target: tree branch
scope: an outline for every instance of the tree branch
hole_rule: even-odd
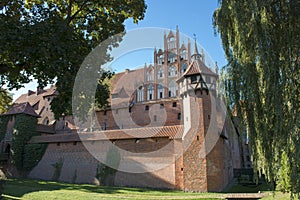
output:
[[[77,16],[75,15],[78,15],[81,10],[82,12],[83,7],[87,4],[88,0],[87,0],[85,1],[84,1],[82,5],[80,7],[72,16],[70,14],[70,18],[68,20],[68,24],[70,24],[72,20]]]

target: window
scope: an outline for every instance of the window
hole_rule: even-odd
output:
[[[157,98],[160,99],[164,98],[164,89],[162,85],[160,84],[159,83],[157,90]]]
[[[175,54],[171,52],[168,54],[168,63],[172,63],[176,61],[176,54]]]
[[[117,110],[116,108],[115,113],[118,114],[118,109]]]
[[[184,63],[181,67],[180,71],[182,75],[186,70],[187,68],[188,67],[186,63]]]
[[[164,104],[160,104],[160,109],[163,109],[164,108]]]
[[[183,119],[181,117],[181,113],[178,113],[177,119],[179,120]]]
[[[107,111],[105,110],[103,114],[104,116],[107,115]]]
[[[102,130],[107,130],[107,126],[106,122],[104,122]]]
[[[144,88],[145,87],[141,86],[138,88],[137,95],[137,102],[141,102],[144,101]]]
[[[175,107],[177,107],[177,102],[173,102],[172,106]]]
[[[149,110],[149,106],[147,104],[145,107],[146,112],[147,111]]]
[[[158,76],[158,79],[162,79],[164,76],[164,72],[162,68],[159,68],[158,72],[157,76],[158,74],[157,78]]]
[[[154,116],[154,122],[158,121],[157,120],[157,116],[155,114]]]
[[[153,81],[154,77],[154,73],[152,69],[151,70],[147,72],[147,81]]]
[[[186,60],[187,60],[187,52],[184,48],[182,51],[181,49],[180,55],[181,59]]]
[[[177,76],[177,70],[175,66],[171,66],[168,71],[168,76],[171,77]]]
[[[191,82],[192,84],[197,83],[197,76],[193,75],[192,77],[191,75]]]
[[[147,92],[147,100],[153,100],[154,88],[152,84],[151,83],[148,87]]]
[[[48,117],[46,117],[43,122],[44,125],[48,125],[49,124],[49,120]]]
[[[158,58],[158,64],[161,65],[164,63],[164,56],[162,55],[161,54]]]
[[[176,97],[177,95],[178,88],[177,85],[173,79],[169,84],[168,91],[169,89],[169,97]]]
[[[172,49],[175,48],[175,38],[174,37],[170,37],[168,40],[168,49]]]

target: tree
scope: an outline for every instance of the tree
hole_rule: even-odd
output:
[[[0,114],[1,114],[7,111],[9,107],[10,107],[12,102],[12,98],[11,97],[7,91],[1,88],[0,89]]]
[[[130,17],[136,23],[143,18],[146,7],[144,0],[60,0],[48,0],[44,1],[38,0],[16,0],[14,1],[4,0],[0,2],[0,25],[0,85],[8,84],[9,89],[22,87],[23,84],[30,82],[32,78],[37,79],[39,86],[43,87],[48,83],[52,83],[57,80],[57,88],[60,94],[61,103],[56,103],[55,106],[64,105],[69,101],[73,83],[78,69],[83,60],[94,47],[111,36],[124,31],[124,27],[123,22]],[[64,112],[64,106],[54,108],[56,116]],[[116,46],[121,39],[112,42],[108,46]],[[102,62],[104,63],[109,60],[109,56]]]
[[[231,105],[235,105],[240,116],[243,116],[243,120],[248,130],[250,138],[253,164],[256,170],[266,175],[268,180],[282,185],[286,191],[290,191],[294,194],[300,194],[300,138],[299,132],[300,122],[299,118],[300,108],[299,104],[300,76],[299,66],[300,62],[300,4],[299,0],[243,0],[239,1],[229,0],[222,0],[220,6],[214,13],[214,24],[216,31],[220,33],[228,64],[225,68],[227,74],[226,89]]]

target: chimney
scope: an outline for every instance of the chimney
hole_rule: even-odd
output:
[[[28,90],[28,96],[29,96],[35,93],[34,91]]]
[[[41,94],[45,92],[42,87],[38,86],[37,88],[36,95],[37,95]]]

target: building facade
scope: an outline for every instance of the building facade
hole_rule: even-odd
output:
[[[176,32],[171,31],[163,36],[164,49],[154,50],[154,63],[135,70],[128,69],[124,72],[116,74],[112,81],[113,88],[111,92],[110,107],[104,110],[97,111],[95,116],[86,122],[86,128],[82,129],[74,124],[73,116],[65,116],[54,121],[53,114],[45,112],[50,110],[50,104],[44,103],[45,107],[39,107],[41,99],[36,113],[42,116],[38,123],[55,126],[54,133],[41,130],[42,135],[33,137],[28,143],[47,143],[48,147],[40,162],[29,174],[30,178],[52,180],[57,170],[54,166],[61,164],[57,180],[70,182],[81,183],[111,184],[121,186],[178,189],[188,191],[222,191],[233,178],[233,169],[241,167],[241,139],[230,118],[222,114],[222,110],[217,100],[217,88],[218,74],[206,66],[204,52],[199,53],[196,42],[194,44],[194,49],[191,53],[191,43],[181,44],[179,40],[180,36],[177,28]],[[103,175],[99,171],[103,164],[103,158],[110,159],[108,155],[112,145],[118,149],[118,164],[113,167],[117,170],[112,174]],[[27,93],[17,103],[25,102],[32,94]],[[44,95],[43,101],[47,101],[50,96]],[[50,97],[55,97],[56,93],[52,91]],[[34,108],[37,103],[29,104]]]

